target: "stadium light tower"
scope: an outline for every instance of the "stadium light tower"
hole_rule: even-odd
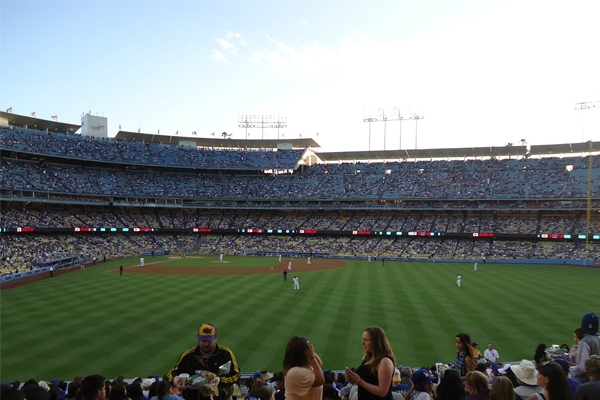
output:
[[[264,128],[277,128],[277,135],[278,141],[280,138],[280,128],[287,128],[287,116],[275,115],[239,115],[238,120],[238,127],[244,128],[246,129],[245,134],[246,138],[248,138],[248,128],[261,128],[261,136],[264,141]]]
[[[586,221],[585,244],[585,255],[584,266],[589,258],[589,237],[590,233],[591,211],[592,180],[593,174],[593,159],[592,154],[594,150],[593,147],[593,142],[590,138],[589,143],[589,150],[588,171],[587,194],[587,206]],[[600,101],[594,101],[590,102],[581,102],[575,104],[575,110],[586,110],[593,109],[600,105]]]
[[[377,108],[375,111],[371,112],[364,111],[363,116],[363,121],[369,123],[369,152],[371,149],[371,122],[384,121],[384,150],[387,150],[387,134],[386,129],[387,121],[399,121],[400,125],[399,138],[399,149],[403,148],[402,147],[401,133],[402,121],[408,119],[414,119],[416,120],[424,118],[416,114],[409,114],[409,116],[404,116],[399,107],[394,107],[388,110],[381,108]]]
[[[369,113],[365,110],[363,110],[363,122],[368,122],[369,124],[369,151],[371,151],[371,124],[372,122],[376,122],[378,120],[378,116],[377,112],[373,113]],[[377,109],[380,110],[382,109]]]
[[[417,143],[418,137],[418,122],[419,120],[425,118],[421,115],[415,114],[410,118],[415,120],[415,151],[418,147]]]
[[[399,134],[399,150],[403,149],[402,148],[402,142],[401,138],[402,132],[402,122],[405,120],[416,120],[415,145],[415,150],[417,147],[417,128],[418,120],[425,118],[415,113],[411,113],[410,112],[408,116],[404,116],[401,111],[399,107],[395,107],[391,110],[393,118],[387,118],[390,120],[398,120],[400,125]]]

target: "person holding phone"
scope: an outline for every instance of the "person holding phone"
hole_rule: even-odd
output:
[[[395,357],[388,339],[383,329],[377,326],[373,326],[365,329],[362,335],[362,345],[365,353],[359,366],[354,373],[347,367],[345,375],[347,381],[358,386],[358,400],[376,400],[381,399],[392,400],[392,383],[395,367]]]

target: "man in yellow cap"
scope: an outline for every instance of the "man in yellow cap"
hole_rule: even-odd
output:
[[[228,348],[217,344],[217,329],[213,324],[205,323],[200,326],[198,333],[198,344],[182,353],[177,362],[175,367],[167,374],[168,379],[172,382],[174,377],[184,373],[195,375],[201,370],[213,372],[217,375],[214,381],[219,386],[219,399],[226,399],[230,397],[232,392],[231,386],[239,380],[240,376],[239,367],[232,351]],[[189,388],[185,388],[182,393],[185,400],[205,400],[210,398],[202,395],[199,390],[194,390]],[[231,361],[228,372],[220,371],[218,368],[226,364]]]

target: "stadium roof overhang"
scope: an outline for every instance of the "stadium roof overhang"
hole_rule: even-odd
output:
[[[0,111],[0,119],[8,121],[9,125],[18,127],[29,128],[43,131],[67,133],[74,133],[81,128],[81,125],[71,124],[50,120],[42,119],[35,117],[26,116],[10,113]]]
[[[539,155],[537,154],[546,155],[550,154],[554,155],[565,154],[580,153],[595,152],[600,151],[600,142],[591,142],[587,141],[589,142],[575,143],[560,144],[550,145],[532,145],[530,151],[532,155]]]
[[[209,138],[199,137],[163,135],[142,133],[123,131],[119,131],[115,137],[118,140],[123,140],[174,145],[178,145],[182,142],[195,142],[195,146],[213,148],[252,148],[256,149],[275,148],[282,144],[291,144],[292,147],[297,149],[310,147],[319,149],[320,145],[311,138],[285,139],[271,140],[249,139],[221,138]]]
[[[317,153],[318,157],[323,161],[342,161],[365,160],[378,160],[376,161],[405,159],[458,158],[489,157],[495,157],[524,156],[528,153],[526,146],[505,146],[501,147],[472,147],[466,148],[432,149],[400,150],[374,151],[342,152],[331,152]]]

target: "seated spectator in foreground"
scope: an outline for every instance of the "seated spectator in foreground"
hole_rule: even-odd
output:
[[[81,383],[76,381],[73,381],[68,384],[67,391],[66,400],[74,400],[76,396],[78,390],[79,390]]]
[[[413,386],[413,382],[411,379],[412,373],[412,369],[409,367],[402,367],[400,371],[400,379],[401,377],[400,384],[404,384],[409,386],[409,390]]]
[[[157,385],[157,392],[156,396],[154,396],[149,400],[181,400],[177,395],[171,394],[171,383],[167,380],[161,380]]]
[[[274,392],[272,388],[268,385],[267,386],[266,384],[256,389],[255,394],[257,400],[274,400]]]
[[[143,395],[148,398],[151,397],[149,394],[150,387],[156,382],[156,379],[154,378],[145,378],[142,383],[142,387]]]
[[[592,355],[586,360],[585,367],[588,374],[590,378],[590,382],[582,384],[576,391],[575,400],[589,400],[600,399],[600,356],[596,355]]]
[[[144,395],[141,383],[139,381],[135,381],[133,382],[127,386],[127,397],[131,400],[148,400],[148,398]]]
[[[2,386],[0,392],[0,398],[4,400],[25,400],[25,396],[21,390],[9,386],[3,385]]]
[[[341,400],[341,398],[337,389],[330,383],[325,383],[323,386],[323,395],[322,399],[325,400]]]
[[[490,394],[490,400],[514,400],[515,398],[514,387],[510,379],[504,376],[498,376],[493,378]]]
[[[274,381],[274,385],[276,392],[274,396],[276,400],[285,400],[285,384],[283,372],[276,372],[273,377]]]
[[[425,369],[420,369],[415,371],[412,376],[413,386],[410,390],[405,397],[406,400],[430,400],[432,392],[432,383],[437,379],[432,375]]]
[[[575,343],[571,348],[566,358],[570,366],[575,366],[576,364],[577,357],[578,351],[577,352],[578,346],[578,344],[584,336],[584,333],[580,326],[573,331],[574,333],[573,337],[574,339],[574,343]]]
[[[337,389],[340,390],[345,386],[346,386],[347,382],[344,373],[341,372],[337,374],[336,382],[335,384]]]
[[[257,393],[259,388],[264,386],[268,386],[266,382],[262,377],[260,373],[259,373],[257,378],[255,378],[251,385],[252,386],[248,388],[248,394],[246,398],[250,400],[258,400],[258,396]]]
[[[29,385],[23,387],[23,392],[25,396],[26,400],[48,400],[50,396],[49,391],[44,388],[38,385],[29,384]]]
[[[336,375],[334,371],[324,371],[323,375],[324,373],[325,384],[331,384],[335,390],[337,390],[339,395],[339,390],[337,389],[336,380]]]
[[[466,400],[489,400],[489,392],[488,379],[482,372],[478,371],[472,371],[468,372],[465,378],[465,391],[468,393],[465,397]]]
[[[106,397],[105,378],[100,375],[91,375],[84,378],[81,383],[80,392],[82,400],[104,400]]]
[[[440,382],[435,389],[435,400],[465,400],[465,390],[464,385],[462,379],[457,371],[451,370],[446,370],[442,372],[442,376]]]
[[[573,395],[575,395],[577,389],[581,384],[581,382],[579,382],[573,379],[569,378],[569,368],[570,368],[568,363],[565,359],[559,358],[554,360],[554,362],[561,366],[567,378],[568,383],[570,388]]]
[[[126,393],[126,389],[125,385],[122,384],[124,383],[116,383],[112,388],[110,393],[109,400],[128,400]]]
[[[538,372],[532,362],[528,360],[522,360],[520,364],[515,366],[510,367],[516,378],[519,386],[515,387],[514,391],[516,395],[516,400],[526,400],[536,393],[542,393],[543,389],[538,385],[537,378]]]
[[[60,380],[62,381],[58,381],[57,386],[60,391],[59,400],[64,400],[67,396],[67,391],[68,385],[66,381]]]
[[[546,351],[547,347],[544,343],[540,343],[537,347],[534,354],[534,361],[536,366],[536,370],[542,363],[549,361],[547,355]]]
[[[537,393],[530,396],[529,400],[573,400],[573,396],[562,367],[558,363],[552,362],[548,362],[539,366],[537,380],[539,385],[544,388],[543,396],[541,393]]]

